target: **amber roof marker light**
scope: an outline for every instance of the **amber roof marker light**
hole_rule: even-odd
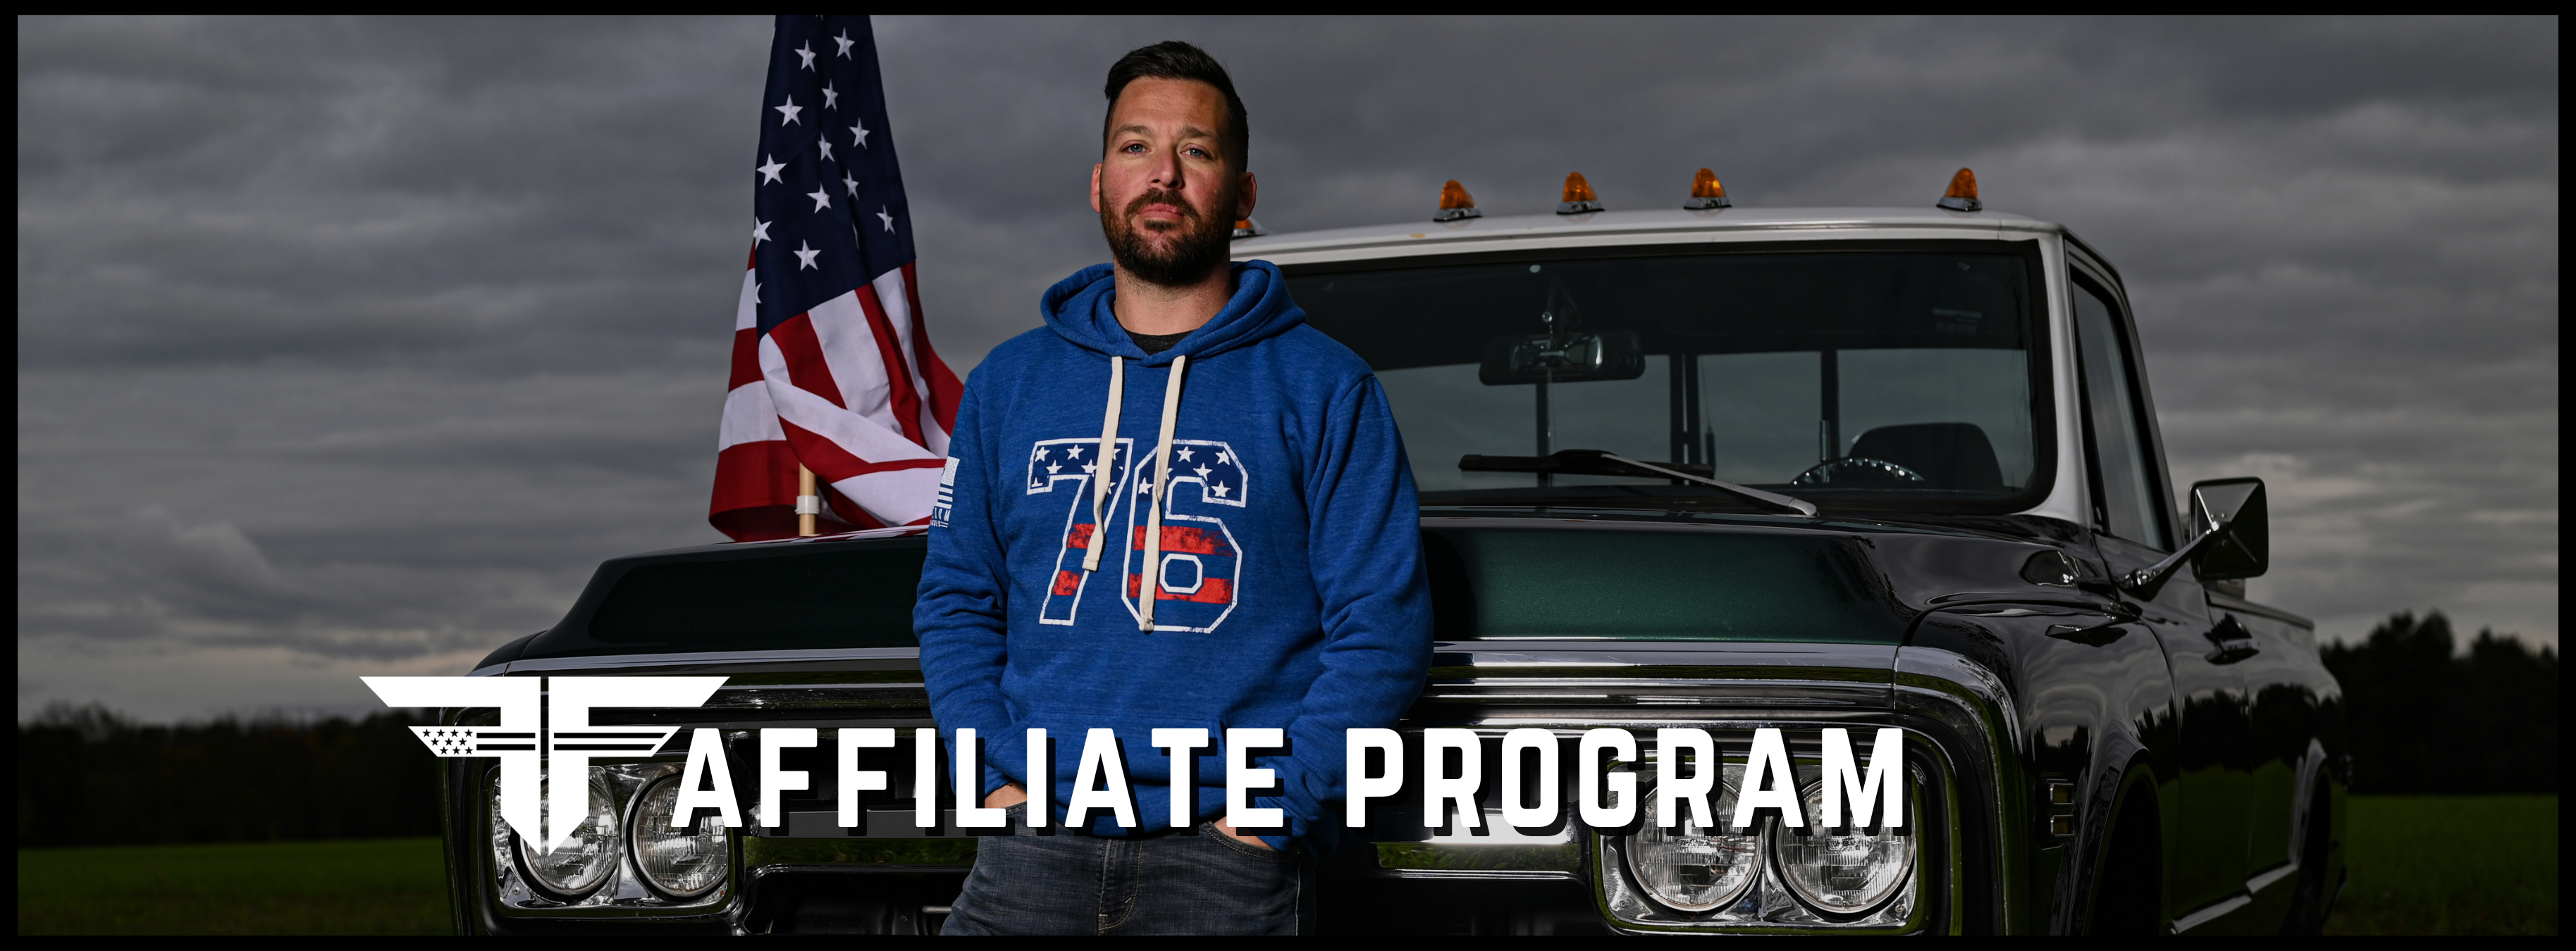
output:
[[[1472,197],[1457,180],[1448,180],[1442,188],[1439,205],[1432,220],[1441,223],[1481,217],[1481,212],[1476,206]]]
[[[1557,214],[1568,215],[1603,211],[1603,207],[1594,191],[1580,172],[1570,172],[1566,178],[1561,201],[1556,210]]]
[[[1953,177],[1944,196],[1937,204],[1939,208],[1964,212],[1978,212],[1982,210],[1982,203],[1978,196],[1978,187],[1975,175],[1971,169],[1962,166]]]
[[[1247,217],[1236,221],[1230,238],[1237,239],[1266,235],[1270,232],[1258,224],[1256,220]]]
[[[1690,196],[1682,207],[1687,210],[1709,210],[1731,207],[1732,203],[1726,194],[1722,184],[1711,169],[1700,168],[1694,178]]]

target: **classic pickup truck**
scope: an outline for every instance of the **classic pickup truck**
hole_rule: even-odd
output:
[[[1659,821],[1605,830],[1570,817],[1549,828],[1425,826],[1418,792],[1374,802],[1364,844],[1319,861],[1320,928],[1333,933],[2314,933],[2342,886],[2346,783],[2340,688],[2320,663],[2310,621],[2243,597],[2268,560],[2264,486],[2252,478],[2202,482],[2174,501],[2128,296],[2113,265],[2063,226],[1983,209],[1964,169],[1947,197],[1919,208],[1736,209],[1707,172],[1679,208],[1610,211],[1574,176],[1557,215],[1484,218],[1454,182],[1429,221],[1277,236],[1240,224],[1233,254],[1278,263],[1313,324],[1366,358],[1386,387],[1415,470],[1436,620],[1435,669],[1398,731],[1419,750],[1425,728],[1472,730],[1496,764],[1506,731],[1537,727],[1572,748],[1596,727],[1634,730],[1642,791],[1660,727],[1703,728],[1717,739],[1725,815],[1754,730],[1779,727],[1811,807],[1820,791],[1822,729],[1901,730],[1905,822],[1834,831],[1771,816],[1745,828]],[[497,820],[497,770],[488,759],[439,760],[452,905],[459,931],[486,933],[934,933],[976,852],[973,830],[916,827],[917,792],[912,729],[932,725],[909,619],[926,541],[916,528],[654,552],[606,561],[559,625],[499,647],[473,673],[488,676],[725,674],[730,680],[699,709],[593,711],[591,723],[687,727],[660,756],[588,766],[595,813],[571,845],[541,853]],[[670,824],[690,738],[718,737],[736,773],[761,762],[760,729],[892,727],[900,742],[868,763],[892,776],[841,825],[835,783],[789,793],[739,827]],[[832,743],[771,751],[773,766],[828,771]],[[494,724],[495,710],[449,709],[449,726]]]

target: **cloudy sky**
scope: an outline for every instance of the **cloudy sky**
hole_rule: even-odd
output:
[[[1955,167],[1975,167],[1990,207],[2066,223],[2115,260],[2129,280],[2178,480],[2260,474],[2273,492],[2275,568],[2253,591],[2348,638],[2393,609],[2431,609],[2549,644],[2558,640],[2559,111],[2557,20],[1157,20],[879,20],[888,101],[912,197],[933,339],[959,370],[1034,323],[1039,290],[1104,253],[1084,199],[1106,65],[1128,48],[1171,37],[1199,42],[1228,62],[1250,107],[1265,226],[1285,230],[1418,220],[1453,177],[1496,214],[1548,211],[1565,172],[1582,170],[1612,207],[1677,201],[1696,167],[1716,168],[1742,206],[1929,204]],[[359,673],[460,673],[494,644],[552,623],[602,557],[719,539],[704,521],[748,216],[769,20],[18,20],[18,710],[91,699],[156,720],[238,711],[365,709]]]

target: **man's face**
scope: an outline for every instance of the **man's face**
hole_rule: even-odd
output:
[[[1091,200],[1119,266],[1131,275],[1154,284],[1179,287],[1205,280],[1225,263],[1233,222],[1250,215],[1257,188],[1251,173],[1235,171],[1241,157],[1225,155],[1222,133],[1227,113],[1223,94],[1214,87],[1197,81],[1147,78],[1133,81],[1123,89],[1110,114],[1107,149],[1092,178]]]

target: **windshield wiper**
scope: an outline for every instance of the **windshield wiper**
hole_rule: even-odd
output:
[[[1811,518],[1818,514],[1815,504],[1800,499],[1713,479],[1661,464],[1642,462],[1600,450],[1570,449],[1539,457],[1495,456],[1469,454],[1461,457],[1457,468],[1463,471],[1506,472],[1619,476],[1665,477],[1708,486],[1753,502]]]

